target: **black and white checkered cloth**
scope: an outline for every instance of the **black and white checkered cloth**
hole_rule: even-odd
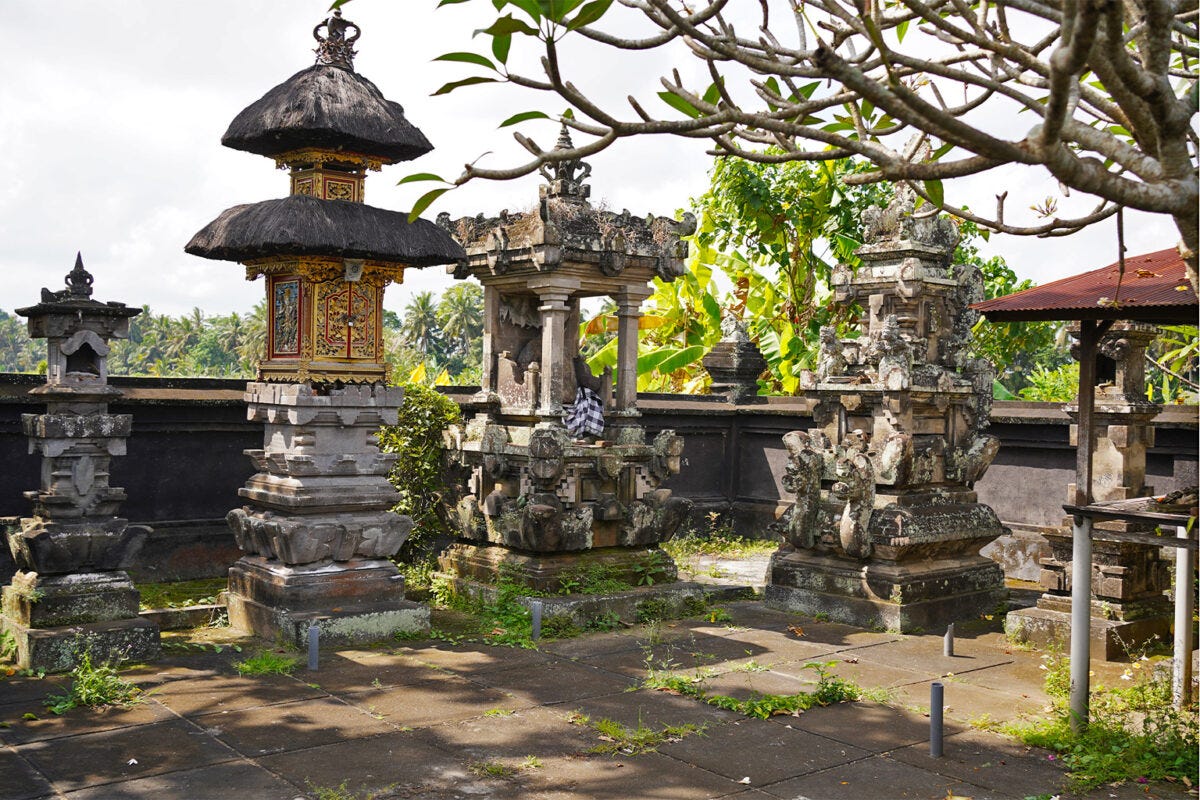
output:
[[[581,386],[577,390],[575,402],[568,410],[564,417],[564,421],[570,435],[575,438],[579,438],[585,435],[600,436],[604,429],[603,408],[601,400],[597,393],[586,387]]]

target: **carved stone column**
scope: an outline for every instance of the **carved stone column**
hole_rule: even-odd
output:
[[[618,324],[618,356],[615,405],[618,413],[628,416],[636,416],[638,340],[639,321],[641,316],[640,305],[650,294],[627,290],[614,298],[617,304]]]
[[[565,323],[569,308],[567,303],[568,295],[566,291],[554,287],[539,290],[540,310],[542,321],[542,353],[540,403],[538,407],[538,416],[561,420],[563,412],[563,395],[565,384],[566,361],[564,357],[565,349]]]

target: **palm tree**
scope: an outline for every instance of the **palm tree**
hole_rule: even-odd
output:
[[[252,374],[256,372],[258,363],[266,358],[267,334],[267,320],[266,303],[265,299],[259,301],[251,311],[243,317],[243,337],[237,349],[244,370]]]
[[[432,356],[436,355],[435,350],[441,331],[438,320],[437,308],[434,303],[432,292],[427,291],[416,294],[405,308],[403,321],[401,327],[401,333],[406,343],[418,350]]]
[[[479,284],[472,282],[464,282],[454,285],[445,291],[437,308],[437,318],[445,334],[456,341],[460,352],[464,356],[469,353],[472,340],[482,336],[483,319],[483,289]]]

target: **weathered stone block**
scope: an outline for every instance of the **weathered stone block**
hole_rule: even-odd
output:
[[[3,629],[13,636],[17,646],[17,668],[48,672],[67,672],[75,666],[81,652],[90,652],[93,662],[140,662],[157,660],[160,655],[160,630],[153,622],[139,618],[126,619],[50,628],[35,628],[26,626],[7,616],[3,620]]]

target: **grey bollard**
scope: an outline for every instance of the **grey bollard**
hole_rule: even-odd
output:
[[[944,688],[942,682],[932,682],[931,687],[930,714],[930,757],[939,759],[943,754],[943,720]]]
[[[954,623],[949,623],[943,640],[944,657],[954,657]]]
[[[313,671],[317,671],[319,666],[319,640],[320,630],[316,622],[311,622],[308,631],[308,670]]]
[[[531,600],[530,607],[532,617],[531,626],[531,639],[536,641],[540,638],[542,619],[543,605],[542,600]]]

